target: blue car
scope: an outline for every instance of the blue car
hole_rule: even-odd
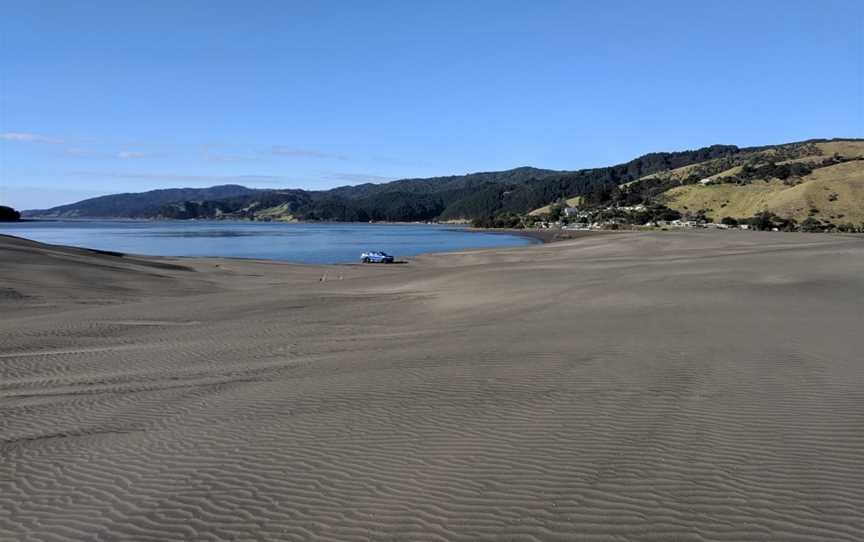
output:
[[[369,252],[365,252],[361,254],[361,263],[394,263],[394,257],[382,251],[371,251]]]

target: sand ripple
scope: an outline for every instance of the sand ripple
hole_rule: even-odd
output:
[[[527,249],[455,254],[445,265],[424,259],[399,269],[360,269],[340,283],[318,283],[319,270],[249,265],[279,287],[254,286],[224,271],[186,279],[213,281],[213,294],[180,285],[170,296],[95,307],[84,302],[0,322],[0,539],[7,540],[694,540],[864,540],[864,383],[863,351],[864,247],[860,239],[797,235],[655,235],[599,238]]]

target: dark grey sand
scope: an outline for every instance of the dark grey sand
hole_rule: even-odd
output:
[[[864,240],[855,237],[747,232],[666,232],[591,237],[549,245],[421,257],[399,266],[304,266],[262,262],[116,257],[0,237],[0,540],[574,540],[864,540]]]

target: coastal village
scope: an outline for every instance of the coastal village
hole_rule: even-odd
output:
[[[558,228],[564,230],[587,231],[622,230],[714,229],[719,230],[751,230],[781,232],[819,232],[864,233],[864,223],[860,224],[823,222],[811,217],[800,223],[794,220],[780,217],[768,211],[761,212],[748,219],[738,219],[725,217],[716,223],[703,213],[668,215],[663,218],[644,218],[651,211],[647,205],[611,207],[599,209],[585,209],[577,207],[563,207],[557,217],[542,216],[538,217],[530,217],[523,222],[525,228],[546,229]]]
[[[613,215],[640,213],[645,213],[648,208],[644,205],[636,205],[604,209],[600,211],[583,209],[578,207],[565,207],[557,220],[542,220],[533,222],[533,227],[543,229],[558,228],[566,230],[587,231],[595,231],[625,229],[701,228],[706,229],[738,229],[745,230],[754,229],[748,224],[736,221],[727,223],[717,223],[700,218],[679,218],[650,220],[640,224],[635,223],[631,218]],[[771,229],[775,231],[781,231],[776,227]]]

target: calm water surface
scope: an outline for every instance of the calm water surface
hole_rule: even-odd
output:
[[[528,239],[513,235],[477,233],[447,226],[427,225],[357,224],[294,224],[239,222],[172,221],[42,221],[0,224],[0,233],[14,235],[42,242],[146,255],[235,257],[269,259],[305,263],[341,263],[358,261],[360,252],[368,250],[382,250],[399,257],[411,256],[423,253],[452,251],[466,249],[519,246],[534,243]]]

